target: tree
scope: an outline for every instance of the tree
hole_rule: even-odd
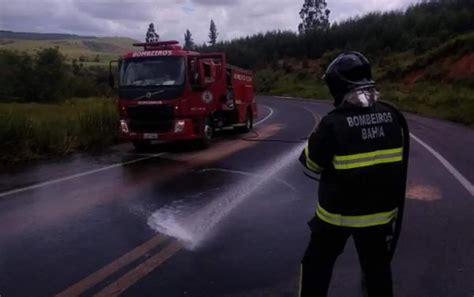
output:
[[[146,35],[146,42],[158,42],[159,40],[159,36],[155,31],[154,24],[152,23],[150,23]]]
[[[327,7],[326,0],[304,0],[304,3],[299,13],[302,21],[299,25],[298,29],[300,34],[306,33],[306,32],[314,30],[328,30],[330,25],[329,21],[329,17],[330,11]]]
[[[34,82],[35,88],[35,94],[33,94],[33,98],[37,101],[54,101],[60,99],[64,95],[68,88],[66,83],[67,71],[65,61],[65,57],[60,53],[58,48],[47,48],[39,51],[36,55],[36,61],[34,70],[35,78]]]
[[[212,46],[216,45],[217,39],[218,34],[216,26],[213,20],[211,18],[210,24],[209,35],[209,44]]]
[[[30,93],[31,94],[33,88],[32,83],[34,76],[34,62],[31,56],[27,55],[26,53],[22,53],[15,51],[0,49],[0,100],[11,98],[20,99],[26,99]]]
[[[190,50],[194,48],[194,43],[191,32],[187,29],[184,35],[185,43],[184,42],[184,47],[186,50]]]

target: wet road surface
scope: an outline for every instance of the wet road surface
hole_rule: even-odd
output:
[[[306,223],[314,213],[318,184],[304,176],[296,159],[304,146],[304,140],[331,106],[325,103],[260,97],[256,132],[240,135],[230,133],[217,137],[212,147],[204,151],[163,147],[144,154],[135,152],[130,145],[120,145],[98,155],[76,155],[57,162],[49,161],[0,173],[0,293],[2,297],[25,296],[200,296],[204,297],[283,296],[297,296],[299,262],[310,238]],[[396,296],[474,296],[474,200],[472,185],[474,178],[474,131],[454,124],[408,115],[413,134],[408,195],[404,227],[393,267]],[[360,271],[355,250],[350,240],[344,253],[337,262],[329,296],[359,296]]]

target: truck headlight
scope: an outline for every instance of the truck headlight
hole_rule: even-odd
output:
[[[124,120],[120,120],[120,127],[122,132],[125,133],[129,133],[129,130],[127,122]]]
[[[174,132],[177,133],[184,131],[185,125],[185,121],[183,120],[178,120],[177,122],[176,120]]]

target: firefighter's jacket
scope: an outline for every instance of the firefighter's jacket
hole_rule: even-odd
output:
[[[321,174],[319,189],[319,201],[317,206],[316,215],[322,220],[333,225],[349,227],[368,227],[390,223],[396,217],[399,198],[403,189],[404,176],[402,166],[403,145],[402,132],[396,111],[385,105],[376,103],[368,107],[362,107],[344,103],[323,118],[316,130],[310,137],[307,145],[299,160],[310,170]]]

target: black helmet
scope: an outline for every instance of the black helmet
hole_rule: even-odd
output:
[[[354,89],[360,89],[372,87],[376,84],[372,79],[371,65],[367,58],[359,52],[352,51],[350,52],[344,52],[338,55],[330,64],[327,69],[323,78],[326,82],[331,93],[335,100],[335,106],[340,105],[347,93]]]

